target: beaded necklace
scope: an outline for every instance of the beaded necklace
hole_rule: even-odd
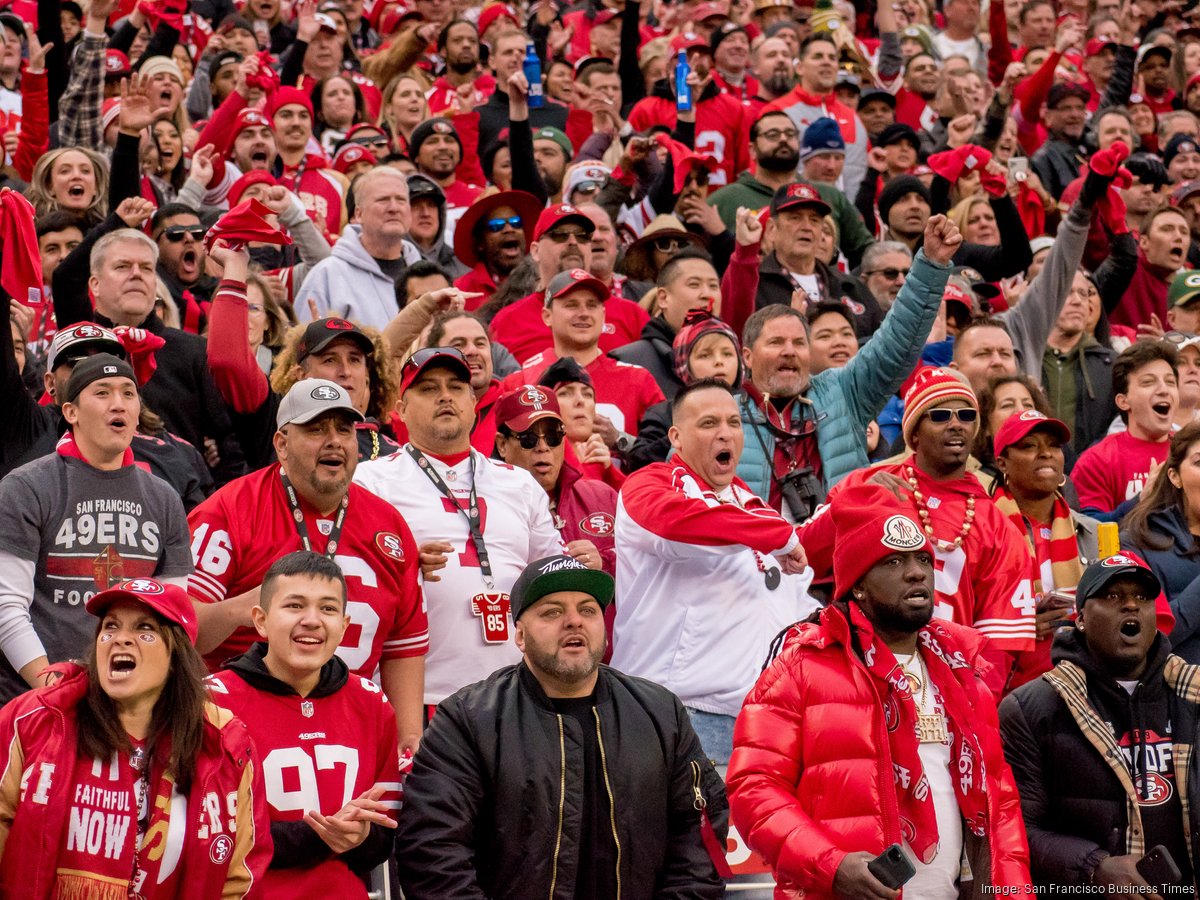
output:
[[[912,466],[905,466],[906,478],[912,490],[918,513],[925,533],[931,540],[935,540],[929,512],[925,499],[919,488],[915,472]],[[961,548],[971,529],[975,513],[975,496],[968,496],[965,520],[961,530],[954,540],[947,545],[956,549]]]

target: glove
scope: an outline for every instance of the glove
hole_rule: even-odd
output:
[[[153,375],[156,369],[156,352],[166,344],[164,339],[143,329],[117,325],[113,330],[125,350],[130,364],[133,368],[139,386],[144,386]]]

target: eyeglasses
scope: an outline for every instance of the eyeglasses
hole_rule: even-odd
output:
[[[513,434],[514,438],[518,440],[522,448],[526,450],[532,450],[537,447],[539,440],[544,439],[549,448],[555,448],[562,444],[565,436],[565,430],[560,426],[550,426],[543,432],[529,430]]]
[[[951,418],[956,418],[960,422],[966,424],[974,423],[978,417],[978,410],[968,407],[958,409],[940,408],[929,410],[927,414],[931,422],[938,424],[945,424],[951,421]]]
[[[549,239],[556,244],[565,244],[573,238],[578,244],[590,239],[590,233],[581,230],[561,231],[556,230],[545,233],[544,237]]]
[[[372,137],[359,137],[351,139],[350,143],[365,147],[382,147],[386,148],[388,145],[388,140],[386,136],[381,135]]]
[[[265,308],[263,305],[250,303],[251,304],[247,304],[247,309],[249,313],[260,313],[264,312]]]
[[[201,225],[173,225],[166,228],[160,235],[166,238],[171,243],[178,243],[183,241],[185,236],[191,236],[193,240],[202,241],[208,229]]]
[[[522,217],[515,215],[510,217],[504,218],[497,217],[486,220],[484,224],[488,231],[495,233],[501,232],[507,226],[518,230],[522,224]]]
[[[783,139],[790,140],[798,140],[799,136],[798,131],[794,129],[780,129],[771,129],[759,132],[758,136],[773,142]]]
[[[911,270],[908,268],[897,268],[887,267],[863,273],[869,277],[875,275],[882,275],[887,281],[894,281],[903,278],[907,278]]]
[[[689,242],[685,238],[671,237],[663,237],[654,241],[653,247],[656,251],[669,254],[677,252],[687,246]]]
[[[1199,338],[1195,335],[1173,330],[1163,334],[1162,340],[1169,342],[1176,345],[1183,345],[1192,342],[1196,342]]]

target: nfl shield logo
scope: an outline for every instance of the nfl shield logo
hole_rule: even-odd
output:
[[[314,714],[314,706],[312,702],[308,700],[304,700],[301,704],[301,712],[304,717],[311,718]]]

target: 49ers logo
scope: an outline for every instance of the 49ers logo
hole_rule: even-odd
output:
[[[1157,806],[1167,802],[1173,795],[1172,783],[1158,773],[1150,772],[1138,777],[1136,785],[1138,789],[1139,806]]]
[[[227,834],[220,834],[215,838],[210,846],[209,855],[211,861],[215,864],[224,864],[229,858],[233,849],[233,841]]]
[[[82,338],[98,338],[103,336],[103,332],[97,327],[93,325],[79,325],[73,331],[75,337]]]
[[[327,320],[325,324],[325,328],[332,330],[354,330],[353,324],[343,318],[333,317]]]
[[[518,398],[519,403],[525,406],[531,406],[539,409],[550,401],[547,395],[540,387],[527,385]]]
[[[579,521],[579,528],[588,534],[598,537],[606,537],[612,534],[615,528],[615,521],[612,515],[604,512],[590,514]]]
[[[375,543],[379,550],[389,557],[399,562],[403,562],[405,558],[403,543],[398,535],[388,532],[381,532],[376,534],[375,539]]]
[[[164,593],[164,589],[161,584],[154,580],[141,578],[123,582],[116,586],[119,589],[129,591],[141,594],[149,594],[151,595]]]
[[[321,385],[311,390],[311,397],[314,399],[328,401],[336,401],[341,399],[341,393],[335,388],[329,385]]]

